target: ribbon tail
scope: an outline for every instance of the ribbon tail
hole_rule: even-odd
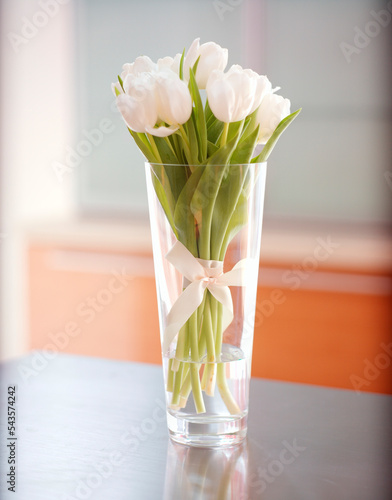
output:
[[[167,324],[163,336],[163,341],[162,346],[164,354],[167,352],[171,344],[182,327],[196,310],[202,302],[204,293],[206,287],[205,283],[197,280],[196,282],[190,283],[180,295],[173,305],[167,317]]]

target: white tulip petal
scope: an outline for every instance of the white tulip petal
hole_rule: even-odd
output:
[[[155,89],[159,119],[170,125],[176,125],[185,123],[190,117],[192,110],[192,101],[188,87],[179,77],[172,72],[170,76],[161,72],[156,75],[156,85]]]
[[[263,75],[256,75],[256,89],[253,103],[249,113],[251,114],[253,112],[259,107],[264,97],[268,94],[273,92],[271,83],[267,77]]]
[[[217,79],[211,82],[211,80],[208,81],[207,90],[208,101],[211,109],[216,118],[221,121],[227,123],[235,121],[233,118],[235,110],[235,102],[236,98],[235,91],[228,81],[224,79],[220,80]]]
[[[147,125],[152,127],[156,124],[158,117],[155,102],[153,95],[148,94],[142,99],[137,99],[126,94],[122,94],[117,97],[117,106],[125,122],[130,129],[136,132],[145,132]]]
[[[162,126],[156,128],[148,126],[146,128],[146,132],[150,133],[152,135],[159,137],[166,137],[173,134],[175,132],[179,129],[179,126],[175,126],[171,125],[173,126],[167,127]]]
[[[200,39],[201,38],[196,38],[192,43],[187,52],[184,59],[183,72],[184,78],[187,82],[189,79],[189,71],[194,65],[199,55]]]
[[[179,69],[180,61],[182,56],[178,53],[174,58],[167,56],[163,58],[158,59],[157,64],[158,71],[162,71],[164,68],[169,69],[174,72],[178,77],[179,73]]]

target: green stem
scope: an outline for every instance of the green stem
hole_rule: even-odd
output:
[[[216,377],[216,361],[220,360],[221,349],[222,341],[218,346],[219,338],[222,339],[222,319],[220,314],[222,314],[222,310],[218,309],[221,304],[211,295],[210,302],[211,316],[212,320],[211,324],[214,335],[215,347],[214,345],[215,363],[207,364],[205,368],[205,373],[203,377],[204,387],[203,385],[205,391],[208,395],[213,396],[215,391]]]
[[[184,363],[182,361],[179,366],[178,370],[175,374],[175,378],[173,394],[172,395],[171,406],[175,406],[173,407],[179,406],[180,400],[180,392],[182,380],[182,376],[184,367]]]
[[[229,123],[224,123],[224,125],[220,141],[220,146],[222,147],[226,144],[227,140],[229,125]]]
[[[203,413],[206,411],[205,408],[201,388],[200,378],[199,374],[200,366],[199,360],[200,362],[198,347],[197,315],[197,311],[188,319],[189,327],[190,344],[192,361],[190,364],[191,381],[193,397],[197,413]]]
[[[168,145],[171,151],[176,158],[177,158],[177,155],[170,141],[169,137],[164,137],[164,139]]]
[[[215,360],[215,346],[214,333],[212,325],[211,312],[211,299],[212,297],[209,291],[207,291],[207,296],[204,311],[204,316],[203,327],[201,335],[203,335],[206,340],[207,356],[207,363],[213,363]]]
[[[184,149],[187,160],[190,165],[192,165],[192,156],[191,154],[189,141],[185,130],[183,125],[180,125],[179,128],[180,133],[183,140],[184,145]]]
[[[199,369],[200,371],[200,364],[194,363],[190,363],[190,370],[191,378],[192,392],[195,405],[197,413],[205,413],[206,411],[203,398],[201,387]]]
[[[153,152],[160,164],[162,164],[163,163],[161,158],[157,147],[153,136],[151,134],[147,133],[148,138],[150,142]]]
[[[167,391],[169,392],[173,392],[174,386],[174,373],[172,369],[173,358],[170,358],[168,364],[167,384]]]
[[[226,367],[226,363],[218,363],[217,372],[217,385],[222,398],[227,408],[232,415],[237,415],[241,413],[240,409],[237,403],[234,399],[228,387],[227,382],[225,371]]]
[[[180,362],[186,359],[186,346],[187,342],[186,342],[188,335],[187,322],[181,328],[179,333],[177,342],[175,358],[173,360],[172,366],[172,370],[176,372],[179,368]]]
[[[186,374],[184,378],[184,381],[181,388],[180,394],[181,398],[188,398],[192,388],[191,383],[190,371],[189,367],[190,363],[188,363],[186,369]]]
[[[221,355],[223,336],[223,328],[222,321],[223,307],[221,303],[217,303],[216,306],[217,307],[216,312],[217,318],[216,331],[215,350],[216,360],[219,361],[221,360]]]

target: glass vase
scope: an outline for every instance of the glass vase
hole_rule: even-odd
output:
[[[266,163],[235,165],[171,165],[145,163],[156,282],[169,435],[174,441],[192,446],[215,447],[231,445],[241,442],[246,437],[254,324],[266,173]]]

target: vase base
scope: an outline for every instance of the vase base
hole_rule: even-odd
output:
[[[184,416],[173,415],[170,411],[167,414],[167,418],[170,438],[174,441],[181,444],[198,447],[217,448],[232,446],[240,443],[245,439],[247,431],[247,415],[230,419],[221,417],[206,417],[202,419],[188,418]]]

